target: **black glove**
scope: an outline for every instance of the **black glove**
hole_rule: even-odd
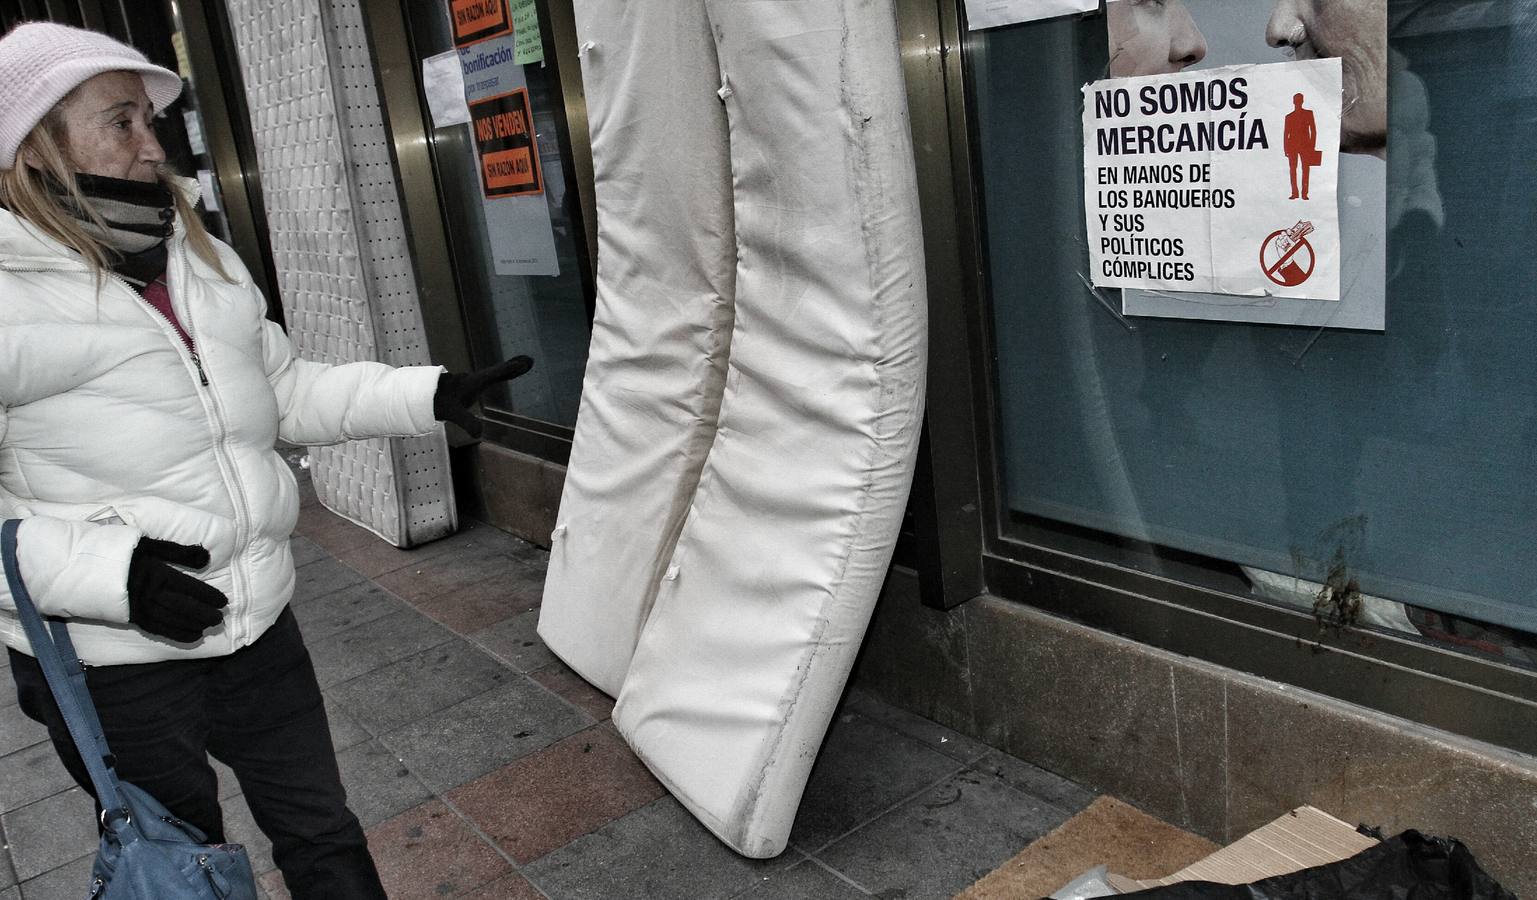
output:
[[[474,438],[482,435],[482,424],[469,408],[487,388],[494,384],[511,380],[529,371],[533,365],[533,360],[526,356],[517,356],[502,363],[465,374],[443,373],[440,377],[434,398],[433,410],[436,419],[456,423]]]
[[[206,548],[142,537],[131,556],[127,582],[129,605],[129,621],[144,631],[184,643],[197,641],[207,629],[219,624],[228,599],[223,593],[203,582],[174,568],[170,563],[200,570],[210,562]]]

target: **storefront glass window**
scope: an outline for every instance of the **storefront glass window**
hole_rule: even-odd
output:
[[[1107,74],[1105,16],[1073,17],[972,33],[968,45],[997,376],[999,462],[1005,534],[1023,538],[1066,525],[1114,542],[1138,542],[1200,555],[1244,578],[1257,598],[1303,606],[1331,600],[1366,601],[1368,621],[1453,639],[1516,660],[1537,661],[1529,633],[1537,628],[1537,389],[1537,308],[1526,297],[1537,277],[1537,171],[1528,151],[1537,135],[1537,1],[1394,0],[1388,4],[1390,59],[1386,329],[1383,333],[1122,316],[1118,291],[1090,288],[1084,222],[1080,87]]]
[[[575,424],[590,333],[591,309],[584,284],[585,244],[579,223],[578,198],[564,161],[568,157],[567,136],[556,124],[555,110],[562,101],[558,84],[547,66],[537,62],[521,65],[536,138],[556,274],[501,274],[497,254],[505,261],[512,228],[546,227],[544,222],[495,217],[489,228],[485,192],[470,124],[460,124],[429,130],[475,364],[487,365],[520,353],[535,359],[534,371],[486,394],[486,407],[569,428]],[[455,49],[446,0],[405,4],[417,61]],[[518,201],[492,200],[492,204]]]

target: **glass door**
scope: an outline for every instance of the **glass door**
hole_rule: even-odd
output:
[[[492,439],[519,433],[546,438],[536,447],[520,447],[548,456],[550,443],[568,445],[579,404],[593,312],[592,270],[573,170],[570,135],[564,123],[565,98],[551,62],[545,60],[538,11],[532,3],[507,0],[494,4],[425,0],[403,4],[413,59],[431,109],[423,112],[472,359],[478,367],[524,353],[536,361],[530,373],[486,395],[487,418],[511,426],[511,430],[487,429]],[[464,104],[453,103],[455,91],[463,91]]]

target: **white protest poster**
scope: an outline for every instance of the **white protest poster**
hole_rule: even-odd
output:
[[[967,0],[965,5],[968,30],[976,30],[1023,22],[1097,10],[1100,0]]]
[[[1085,193],[1092,282],[1098,286],[1337,301],[1340,295],[1340,240],[1335,189],[1339,153],[1340,61],[1326,59],[1255,66],[1235,66],[1165,75],[1102,80],[1084,87]]]
[[[511,10],[506,0],[448,0],[464,87],[464,94],[481,180],[483,213],[492,250],[495,273],[500,275],[553,276],[560,272],[545,181],[545,168],[522,64],[516,63],[516,38]]]
[[[1193,74],[1239,65],[1327,59],[1337,61],[1341,77],[1333,131],[1337,136],[1335,199],[1338,235],[1338,300],[1304,297],[1275,284],[1265,295],[1206,293],[1166,286],[1122,289],[1122,309],[1128,315],[1383,330],[1385,322],[1387,204],[1387,76],[1388,64],[1386,0],[1167,0],[1157,3],[1109,0],[1106,9],[1110,77],[1136,80],[1179,73]],[[1275,167],[1265,168],[1262,177],[1285,185],[1281,196],[1294,205],[1300,203],[1302,166],[1295,132],[1289,149],[1284,119],[1265,122]],[[1322,165],[1332,146],[1322,137],[1324,107],[1307,95],[1303,107],[1313,112],[1315,149]],[[1297,216],[1266,250],[1270,253],[1294,240],[1286,234],[1309,217]],[[1309,200],[1317,200],[1321,168],[1307,167]],[[1290,201],[1292,174],[1298,175],[1299,201]],[[1316,251],[1322,239],[1315,233],[1301,236]],[[1091,180],[1085,183],[1086,195],[1096,187]]]

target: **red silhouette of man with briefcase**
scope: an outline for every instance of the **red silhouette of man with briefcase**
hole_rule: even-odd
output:
[[[1285,117],[1284,126],[1283,149],[1287,158],[1291,184],[1291,199],[1299,199],[1298,170],[1301,170],[1301,182],[1300,199],[1308,200],[1310,168],[1321,164],[1322,154],[1317,147],[1317,132],[1313,110],[1303,108],[1304,95],[1298,92],[1294,97],[1294,110]]]

